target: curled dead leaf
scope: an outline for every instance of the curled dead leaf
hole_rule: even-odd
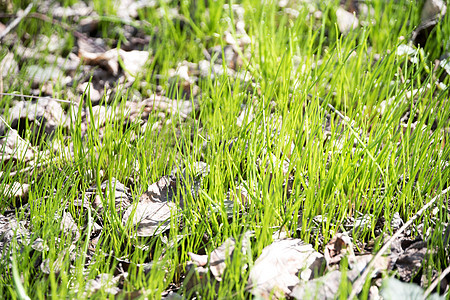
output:
[[[349,236],[345,234],[338,233],[331,239],[325,247],[324,256],[328,266],[334,265],[339,263],[344,256],[348,255],[350,259],[354,259],[355,256],[353,250],[353,245]]]
[[[355,14],[348,11],[341,7],[340,7],[336,10],[336,14],[337,24],[339,29],[342,34],[347,34],[352,30],[358,28],[359,24],[359,21]]]
[[[156,235],[168,229],[169,227],[171,212],[176,209],[175,204],[170,202],[160,202],[147,201],[143,202],[139,202],[135,205],[131,205],[125,212],[123,216],[123,222],[125,226],[130,222],[135,228],[136,236],[147,237]]]
[[[319,273],[323,263],[323,256],[319,253],[309,244],[304,244],[300,239],[287,239],[283,240],[278,240],[264,248],[260,256],[255,262],[254,266],[250,272],[248,288],[249,287],[254,295],[262,297],[264,299],[282,298],[290,294],[293,288],[302,280],[309,280]]]

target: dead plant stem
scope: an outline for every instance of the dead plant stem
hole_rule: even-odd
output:
[[[18,14],[17,18],[12,21],[1,33],[0,31],[0,41],[2,41],[4,37],[20,23],[23,19],[25,17],[29,14],[34,5],[34,3],[30,3],[26,8],[21,14]]]

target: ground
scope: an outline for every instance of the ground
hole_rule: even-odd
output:
[[[224,1],[21,1],[9,0],[0,2],[0,271],[0,298],[15,299],[65,298],[174,299],[195,298],[332,299],[336,298],[391,299],[422,297],[449,297],[449,153],[449,50],[450,24],[444,0],[408,1],[322,1],[316,0],[262,1],[244,0],[231,4]]]

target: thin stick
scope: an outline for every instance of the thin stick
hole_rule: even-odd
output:
[[[33,12],[26,16],[21,17],[33,18],[59,26],[65,30],[71,32],[76,38],[81,39],[85,41],[98,51],[101,52],[105,52],[106,50],[102,47],[90,41],[88,37],[82,33],[72,28],[68,25],[60,21],[38,12]],[[0,13],[0,17],[7,18],[16,16],[14,14],[10,14]]]
[[[0,92],[0,95],[5,96],[14,96],[27,98],[38,99],[46,99],[53,100],[59,102],[68,103],[73,105],[77,105],[77,103],[76,103],[71,100],[65,100],[56,98],[40,96],[27,95],[15,93],[6,93]]]
[[[435,279],[432,283],[427,289],[424,294],[423,297],[424,300],[428,298],[428,297],[434,289],[438,284],[440,282],[450,273],[450,266],[448,266],[441,274],[438,278]]]
[[[59,26],[65,30],[70,31],[76,38],[81,39],[85,41],[98,51],[101,52],[105,52],[106,50],[102,47],[92,42],[87,36],[80,32],[74,29],[68,25],[64,23],[41,13],[33,13],[29,16],[36,19],[39,19],[45,22],[51,23],[55,25]]]
[[[20,174],[25,173],[29,171],[33,171],[38,168],[40,168],[47,165],[52,162],[54,162],[54,159],[49,159],[51,160],[45,160],[35,165],[24,168],[8,173],[1,171],[0,174],[0,178],[5,176],[8,175],[8,177],[17,176],[15,175]]]
[[[23,18],[29,14],[34,4],[32,3],[31,2],[23,12],[22,14],[18,15],[18,17],[11,22],[0,34],[0,41],[12,30],[21,22]]]
[[[407,228],[419,217],[439,199],[443,195],[450,191],[450,186],[444,190],[425,205],[411,218],[389,239],[371,260],[361,275],[355,282],[353,286],[352,292],[348,298],[348,300],[352,300],[356,296],[357,292],[364,283],[375,263],[384,253],[390,246],[394,240],[398,238],[401,234]]]

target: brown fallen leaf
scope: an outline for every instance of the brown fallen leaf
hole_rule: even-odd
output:
[[[102,53],[98,53],[90,52],[79,44],[79,50],[78,55],[84,64],[96,66],[101,66],[113,74],[111,75],[117,76],[119,71],[118,54],[118,49],[112,49]]]
[[[211,253],[209,261],[210,265],[210,270],[213,275],[217,281],[222,281],[222,276],[226,267],[226,259],[232,256],[236,243],[235,239],[230,236],[223,244],[217,248]]]
[[[353,245],[349,236],[345,234],[338,233],[331,239],[325,247],[324,256],[328,266],[334,265],[339,263],[344,256],[348,255],[350,259],[354,259],[355,256],[353,250]]]
[[[370,254],[365,254],[367,255],[362,255],[354,257],[353,261],[349,262],[350,269],[347,274],[347,278],[352,282],[356,280],[365,269],[371,260],[373,259],[374,255]],[[371,278],[374,278],[378,276],[389,268],[391,263],[389,257],[379,257],[375,262],[372,268],[372,272],[370,275]]]
[[[347,34],[352,30],[356,29],[359,25],[359,21],[355,14],[348,11],[341,7],[339,7],[336,11],[336,19],[339,30],[342,34]]]
[[[114,197],[114,208],[119,215],[123,215],[127,209],[131,207],[131,196],[127,187],[112,176],[111,181],[107,180],[101,184],[101,190],[104,196],[104,200],[107,204],[106,210],[108,208],[110,201],[111,193]],[[93,202],[93,206],[98,212],[103,213],[105,210],[104,204],[101,199],[100,195],[96,195]]]
[[[266,299],[275,299],[282,298],[290,294],[293,288],[302,280],[306,281],[311,279],[319,272],[324,261],[323,255],[319,253],[309,244],[304,244],[300,239],[286,239],[279,240],[264,248],[260,256],[255,262],[254,266],[250,272],[248,288],[249,287],[254,295]]]
[[[70,212],[63,212],[63,214],[61,218],[60,228],[62,233],[68,236],[72,236],[75,243],[80,237],[80,232],[78,227]]]
[[[222,276],[226,267],[226,258],[231,256],[234,250],[236,242],[234,238],[230,237],[231,238],[226,239],[223,244],[211,252],[209,259],[209,266],[205,269],[211,271],[215,279],[219,282],[222,280]],[[208,259],[208,255],[199,255],[189,252],[188,254],[191,258],[191,259],[197,266],[202,267],[207,265]]]
[[[186,119],[191,112],[198,107],[193,106],[192,101],[184,100],[175,100],[159,95],[154,94],[150,96],[150,97],[139,102],[135,102],[127,101],[125,104],[125,110],[129,119],[134,120],[139,117],[144,120],[148,119],[149,114],[153,111],[160,111],[175,116],[180,116],[182,120]]]
[[[142,202],[166,202],[171,201],[175,191],[176,185],[175,187],[176,182],[172,177],[168,176],[163,176],[156,182],[150,185],[147,190],[141,197],[140,200]]]
[[[119,50],[119,55],[123,63],[122,67],[124,68],[126,78],[130,81],[134,81],[136,76],[141,72],[142,72],[145,65],[149,59],[150,55],[149,51],[143,51],[135,50],[129,51]]]
[[[447,7],[445,1],[441,0],[426,0],[422,8],[421,17],[421,22],[413,32],[411,38],[414,44],[424,46],[426,43],[430,34],[439,22],[442,17],[446,14]]]
[[[196,264],[196,265],[201,267],[205,266],[208,262],[208,256],[206,255],[200,255],[190,252],[188,252],[188,254],[190,257],[192,262]]]
[[[342,280],[346,280],[350,283],[357,279],[360,274],[366,267],[374,255],[364,255],[362,256],[356,256],[350,265],[350,269],[345,278],[340,270],[334,270],[329,272],[323,276],[306,282],[301,281],[295,286],[290,294],[290,296],[296,299],[312,299],[319,300],[335,299],[340,287]],[[383,271],[387,270],[390,260],[386,257],[382,257],[377,260],[371,278],[376,277]],[[361,286],[357,292],[357,293],[361,292]],[[372,293],[376,293],[377,291],[372,289]]]
[[[26,75],[32,84],[33,87],[38,88],[42,84],[48,82],[55,84],[57,82],[64,83],[68,83],[70,79],[68,80],[65,79],[64,73],[59,67],[55,66],[47,66],[31,65],[26,67]]]
[[[401,254],[399,256],[395,263],[394,269],[397,270],[398,274],[403,281],[408,282],[414,277],[421,268],[425,258],[428,252],[427,242],[423,241],[417,241],[411,245]]]
[[[10,77],[14,77],[19,71],[18,63],[16,62],[14,58],[14,54],[8,51],[7,51],[6,55],[1,59],[0,64],[0,74],[3,78],[4,79],[8,79],[8,81]]]
[[[121,49],[113,49],[103,52],[92,52],[96,51],[87,43],[80,40],[78,44],[79,48],[78,56],[86,65],[100,66],[106,69],[114,76],[119,76],[119,61],[121,59],[122,67],[128,80],[133,81],[138,74],[142,71],[151,54],[147,51],[131,50],[133,51],[125,51]]]
[[[188,291],[194,290],[208,285],[213,286],[217,289],[220,283],[216,281],[213,276],[210,276],[210,272],[208,268],[197,265],[193,262],[188,261],[186,265],[186,277],[183,283],[184,287]]]
[[[93,103],[97,103],[101,100],[102,94],[99,90],[95,89],[95,88],[92,83],[88,82],[83,82],[85,83],[80,83],[77,88],[77,91],[80,93],[84,93],[87,95],[89,95],[90,99]],[[97,107],[99,106],[95,106],[94,108]]]
[[[0,259],[5,259],[10,256],[8,250],[11,244],[16,244],[16,243],[11,243],[13,240],[20,244],[24,243],[29,245],[29,239],[31,234],[29,230],[30,226],[28,221],[24,220],[17,220],[15,216],[6,216],[0,215]]]
[[[147,237],[156,235],[168,229],[169,227],[171,212],[176,209],[176,205],[171,202],[158,202],[150,200],[142,202],[139,202],[135,205],[131,205],[125,212],[123,216],[123,222],[126,226],[129,222],[136,228],[136,236]]]
[[[72,262],[75,258],[76,254],[74,251],[76,247],[72,243],[69,247],[64,249],[59,253],[57,258],[53,261],[48,258],[42,261],[40,268],[43,273],[48,275],[52,273],[57,274],[59,274],[64,264],[67,263],[66,256],[68,256]]]
[[[30,129],[35,132],[35,137],[40,138],[42,134],[51,135],[59,127],[65,127],[68,125],[66,121],[66,115],[62,107],[58,101],[46,98],[40,98],[37,102],[25,101],[19,101],[11,108],[8,120],[12,128],[19,130],[18,128],[28,124]]]
[[[81,2],[76,2],[71,5],[65,5],[62,3],[56,2],[51,5],[43,5],[38,8],[43,13],[48,14],[54,17],[59,19],[73,17],[87,16],[93,14],[94,10],[89,3]]]
[[[292,291],[289,295],[296,299],[313,299],[318,300],[335,299],[339,288],[342,276],[341,271],[337,270],[334,270],[321,277],[313,279],[309,281],[305,282],[300,282],[294,287]]]
[[[14,206],[16,205],[16,201],[20,200],[21,205],[22,204],[26,203],[28,199],[29,185],[30,184],[22,184],[18,182],[14,182],[11,184],[6,184],[2,186],[0,186],[0,195],[1,195],[6,199],[11,199],[12,201]]]
[[[231,262],[236,256],[236,242],[234,238],[230,237],[224,241],[222,245],[212,251],[210,255],[200,255],[189,252],[188,254],[192,260],[186,264],[187,273],[184,285],[187,290],[191,290],[196,288],[200,288],[208,284],[217,288],[224,275],[228,262]],[[242,242],[240,252],[244,257],[250,244],[250,238],[254,233],[251,231],[247,231],[242,236]],[[244,268],[246,268],[247,264],[244,264]]]
[[[22,139],[16,130],[12,129],[14,130],[9,130],[6,137],[0,140],[0,147],[3,151],[1,158],[3,161],[5,163],[11,159],[17,161],[21,161],[26,162],[31,160],[34,158],[36,150],[32,147],[30,143]]]
[[[114,276],[108,273],[100,273],[96,278],[88,280],[84,286],[83,297],[89,297],[98,291],[102,289],[108,294],[113,295],[119,294],[120,290],[117,286],[119,282],[124,276],[127,277],[127,273]],[[77,283],[73,288],[76,294],[80,290]]]
[[[441,0],[426,0],[425,3],[422,8],[421,17],[421,22],[425,22],[432,19],[439,18],[445,15],[446,13],[447,7],[445,1]]]

